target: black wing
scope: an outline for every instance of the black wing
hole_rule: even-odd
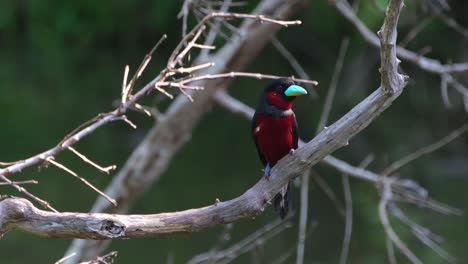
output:
[[[258,154],[259,157],[264,167],[265,166],[266,166],[268,162],[267,162],[260,149],[257,142],[255,134],[256,124],[256,113],[255,113],[252,119],[251,124],[251,134],[257,150]]]
[[[293,149],[297,149],[298,147],[299,134],[298,129],[298,124],[294,113],[293,116],[294,121],[291,133],[292,131],[293,141]]]

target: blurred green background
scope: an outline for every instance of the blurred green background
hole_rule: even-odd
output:
[[[0,4],[0,107],[2,114],[0,129],[0,161],[23,159],[53,146],[75,127],[98,113],[110,110],[119,97],[124,65],[129,64],[134,70],[145,54],[165,32],[169,38],[157,51],[140,85],[154,76],[165,64],[170,53],[181,38],[181,21],[176,18],[182,1],[89,1],[51,1],[2,0]],[[257,181],[261,167],[249,134],[249,122],[221,108],[214,108],[193,132],[192,140],[179,152],[162,178],[131,212],[140,214],[181,210],[210,204],[217,198],[225,200],[238,196]],[[314,135],[333,70],[341,40],[347,35],[351,39],[331,116],[332,121],[340,117],[379,85],[379,51],[365,42],[349,23],[326,1],[309,0],[307,5],[295,18],[303,20],[303,25],[280,30],[278,37],[294,55],[310,75],[321,83],[317,88],[318,98],[300,98],[295,108],[303,138],[309,140]],[[349,146],[334,153],[340,158],[357,165],[371,152],[377,159],[368,167],[377,172],[393,161],[439,139],[467,121],[460,96],[450,89],[453,107],[448,109],[442,104],[439,76],[424,72],[414,65],[403,62],[402,67],[411,80],[404,94],[374,123],[351,141]],[[468,138],[464,137],[436,152],[414,162],[400,171],[401,176],[416,180],[428,189],[433,198],[468,211],[468,154]],[[184,263],[194,255],[207,250],[217,242],[222,226],[199,233],[173,235],[149,239],[115,240],[109,250],[120,251],[116,263],[165,263],[168,258],[175,263]],[[354,224],[350,253],[350,263],[386,263],[385,238],[377,215],[378,195],[373,185],[351,178],[354,206]],[[306,263],[338,263],[345,221],[333,204],[315,182],[311,180],[309,219],[318,223],[306,243]],[[98,130],[75,147],[100,164],[122,165],[153,123],[152,119],[137,113],[130,113],[130,119],[139,126],[135,131],[122,122],[113,123]],[[13,176],[14,180],[37,179],[41,184],[27,187],[31,192],[47,200],[60,210],[87,212],[96,198],[96,194],[72,177],[53,167],[40,170],[35,167]],[[12,230],[0,240],[0,264],[32,263],[52,263],[61,258],[71,240],[42,238]],[[414,52],[431,46],[428,55],[446,62],[468,61],[468,41],[445,25],[441,19],[435,18],[409,46]],[[417,221],[445,237],[443,246],[462,263],[468,262],[468,232],[466,226],[468,215],[445,217],[429,211],[412,207],[405,210]],[[297,244],[297,213],[291,228],[255,250],[262,263],[269,263]],[[270,44],[249,67],[249,71],[291,76],[293,70]],[[407,1],[399,25],[400,39],[420,21],[431,14],[425,1]],[[56,158],[102,189],[113,177],[101,174],[71,154],[63,153]],[[256,103],[258,94],[268,81],[238,78],[229,89],[233,95],[252,106]],[[374,33],[380,28],[386,1],[362,0],[358,15]],[[255,220],[244,220],[234,224],[231,244],[277,217],[270,208]],[[411,236],[407,228],[393,221],[399,234],[425,263],[444,263],[442,259]],[[317,166],[317,171],[342,200],[341,175],[332,169]],[[452,0],[449,15],[462,25],[468,27],[468,2]],[[162,110],[170,103],[169,99],[153,94],[144,103],[157,103]],[[248,13],[258,2],[249,1],[248,5],[234,10]],[[22,196],[7,186],[0,186],[0,193]],[[250,263],[253,255],[245,254],[234,263]],[[299,192],[297,188],[294,194],[294,208],[298,208]],[[456,76],[463,82],[468,83],[467,73]],[[293,256],[285,263],[293,263]]]

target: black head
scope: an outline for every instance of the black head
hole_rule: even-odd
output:
[[[266,98],[267,103],[278,108],[283,109],[290,109],[292,106],[292,101],[298,96],[302,95],[307,94],[305,89],[297,85],[295,85],[294,81],[290,78],[280,78],[270,83],[266,88],[264,92],[265,100]]]

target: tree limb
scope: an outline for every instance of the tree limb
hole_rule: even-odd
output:
[[[177,212],[148,215],[136,215],[61,213],[44,211],[36,208],[27,200],[19,198],[7,198],[0,202],[0,235],[14,228],[38,235],[52,237],[68,237],[94,239],[104,239],[154,236],[171,233],[200,231],[218,224],[223,224],[233,222],[243,218],[254,217],[262,212],[272,198],[286,183],[317,163],[327,155],[339,148],[348,145],[348,140],[365,128],[387,108],[402,92],[405,82],[401,81],[394,64],[396,60],[395,46],[390,44],[396,39],[396,28],[398,17],[403,0],[391,0],[388,9],[382,31],[382,43],[389,46],[382,53],[382,68],[387,70],[382,71],[382,79],[386,78],[390,79],[397,77],[398,81],[383,82],[384,88],[379,88],[327,129],[323,130],[313,139],[298,149],[294,153],[283,158],[272,168],[269,181],[263,177],[251,188],[242,195],[231,200],[200,208]]]
[[[224,89],[230,82],[229,78],[220,80],[199,80],[196,85],[203,85],[207,88],[203,92],[191,94],[195,102],[191,103],[184,95],[179,95],[169,107],[165,113],[161,115],[156,125],[151,128],[143,140],[131,155],[123,167],[105,190],[107,194],[117,200],[119,206],[113,207],[104,199],[98,198],[90,212],[121,213],[127,213],[137,201],[166,170],[173,157],[190,139],[192,131],[202,118],[214,105],[213,96],[216,91]],[[196,64],[214,62],[215,66],[205,69],[204,74],[214,74],[240,70],[244,68],[252,61],[262,48],[281,26],[268,23],[258,23],[253,20],[247,20],[241,25],[239,30],[242,34],[234,35],[227,44],[215,53],[211,53]],[[287,19],[302,6],[303,0],[266,0],[261,2],[253,13],[258,14],[264,14],[279,19]],[[76,252],[77,256],[67,263],[77,263],[72,261],[91,258],[102,253],[109,246],[109,241],[96,241],[74,240],[66,254]]]

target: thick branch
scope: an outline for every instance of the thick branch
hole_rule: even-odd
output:
[[[273,167],[269,181],[263,178],[254,186],[238,198],[225,202],[220,202],[210,206],[173,213],[166,213],[151,215],[131,215],[64,213],[57,213],[45,211],[35,208],[29,201],[19,198],[9,198],[0,202],[0,232],[4,233],[13,228],[17,228],[40,236],[97,239],[105,239],[131,237],[145,237],[171,233],[199,231],[218,224],[223,224],[235,221],[242,218],[253,217],[261,213],[273,196],[290,180],[315,164],[329,153],[346,144],[349,138],[364,128],[387,107],[395,97],[390,97],[380,89],[372,94],[337,122],[302,147],[295,151],[293,155],[289,155],[279,161],[277,165]]]
[[[27,200],[16,198],[5,199],[0,204],[0,231],[4,233],[13,228],[18,228],[31,233],[52,237],[70,237],[94,239],[108,239],[120,237],[144,237],[170,233],[199,231],[217,224],[224,224],[248,217],[253,217],[261,213],[275,194],[289,181],[306,170],[337,149],[348,144],[349,139],[366,127],[400,95],[405,83],[400,81],[401,86],[393,87],[395,83],[391,82],[387,88],[394,92],[389,93],[379,88],[344,116],[328,128],[324,130],[313,139],[297,150],[292,155],[288,155],[279,161],[277,165],[272,168],[270,181],[262,177],[258,183],[239,197],[229,201],[216,203],[210,206],[173,213],[166,213],[151,215],[129,215],[54,213],[37,209]],[[400,8],[388,13],[382,31],[391,32],[396,28],[390,29],[386,27],[395,27]],[[388,60],[382,59],[382,68],[390,66],[384,64]],[[390,70],[388,74],[399,74]],[[391,53],[392,46],[387,51]],[[396,2],[401,4],[401,0]]]

